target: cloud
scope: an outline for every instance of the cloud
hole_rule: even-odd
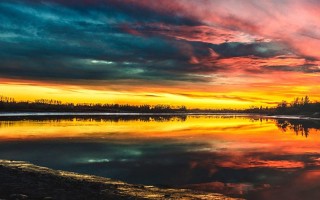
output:
[[[294,67],[282,65],[274,66],[264,66],[263,69],[271,71],[280,71],[293,72],[297,72],[314,73],[318,73],[320,72],[320,68],[319,65],[307,64],[306,65],[294,66]]]
[[[24,1],[17,0],[13,1],[1,1],[0,6],[0,30],[0,70],[1,78],[5,78],[40,81],[54,81],[78,84],[87,80],[96,80],[98,85],[102,81],[131,81],[151,82],[159,84],[167,82],[214,82],[216,76],[237,76],[245,74],[252,76],[277,72],[296,73],[318,73],[318,41],[320,29],[317,22],[318,3],[311,1],[302,2],[298,1],[273,1],[263,2],[252,0],[241,3],[228,1],[190,1],[180,0],[164,1],[160,4],[156,2],[127,0],[123,1],[107,0],[95,0],[91,1],[33,0]]]

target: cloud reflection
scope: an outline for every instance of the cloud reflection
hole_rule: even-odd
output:
[[[224,193],[228,195],[246,197],[250,199],[285,199],[291,197],[294,193],[297,197],[317,186],[320,154],[317,149],[320,139],[314,131],[319,129],[314,126],[307,125],[311,130],[308,138],[297,136],[293,130],[288,129],[289,134],[285,134],[278,128],[280,121],[269,119],[238,117],[224,117],[188,116],[185,121],[155,121],[122,120],[117,121],[83,119],[78,121],[65,119],[59,121],[51,120],[44,121],[40,120],[1,122],[9,126],[1,126],[0,158],[5,159],[24,160],[53,168],[92,174],[114,178],[134,183],[163,186],[183,187]],[[3,138],[4,132],[23,136],[10,139]],[[295,189],[300,181],[305,185],[299,189]],[[35,137],[26,137],[25,133],[38,135]],[[317,192],[303,198],[312,199]],[[32,124],[40,126],[40,129],[34,129]],[[290,194],[287,187],[294,189]],[[281,195],[276,196],[280,191]],[[135,125],[140,127],[135,129]]]

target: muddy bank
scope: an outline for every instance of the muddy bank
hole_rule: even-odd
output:
[[[119,200],[126,199],[135,200],[146,199],[185,199],[183,200],[194,199],[233,200],[236,198],[231,198],[220,194],[212,193],[197,192],[183,189],[164,189],[151,186],[137,185],[130,184],[123,182],[106,178],[63,171],[54,170],[47,168],[33,165],[28,162],[0,160],[0,199],[5,199],[9,200],[14,199],[37,199],[41,200],[64,199],[68,200],[93,199],[115,199]]]

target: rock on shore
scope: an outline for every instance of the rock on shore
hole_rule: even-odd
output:
[[[236,198],[227,197],[221,194],[213,193],[197,192],[184,189],[164,189],[151,186],[138,185],[130,184],[112,179],[63,171],[54,170],[44,167],[37,166],[26,162],[16,161],[0,160],[0,199],[12,200],[28,199],[51,200],[55,199],[60,200],[79,200],[83,199],[90,200],[114,199],[118,200],[127,199],[131,200],[150,199],[156,200],[161,199],[166,199],[201,200],[199,199],[208,200],[235,200]]]

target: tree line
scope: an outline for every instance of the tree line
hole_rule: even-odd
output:
[[[291,102],[283,101],[279,102],[277,106],[273,107],[253,107],[246,109],[187,109],[186,106],[154,105],[136,105],[122,104],[80,103],[77,104],[73,103],[63,103],[60,101],[49,99],[40,99],[33,101],[17,101],[13,98],[0,96],[0,112],[108,112],[112,113],[123,112],[133,113],[137,112],[144,113],[215,113],[251,113],[271,115],[312,115],[320,117],[320,102],[312,102],[308,96],[296,98]]]
[[[311,101],[308,95],[307,96],[299,98],[299,97],[295,98],[290,102],[288,102],[284,100],[278,103],[277,106],[269,108],[270,107],[264,107],[266,108],[260,107],[254,107],[246,110],[246,112],[253,113],[257,113],[275,115],[312,115],[316,117],[320,117],[320,102],[315,101],[315,102]]]
[[[83,103],[76,104],[74,103],[63,103],[60,101],[49,99],[41,99],[33,101],[17,101],[13,98],[5,97],[0,95],[0,111],[3,112],[64,112],[108,112],[112,113],[121,112],[137,112],[152,113],[175,112],[173,113],[180,112],[186,112],[187,108],[184,106],[177,106],[173,107],[168,105],[153,105],[155,106],[144,104],[146,105],[139,105],[119,104]]]

